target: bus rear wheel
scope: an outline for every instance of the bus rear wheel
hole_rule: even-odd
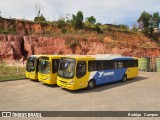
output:
[[[94,80],[90,80],[87,87],[89,89],[93,89],[95,86],[95,81]]]
[[[124,83],[127,79],[127,75],[125,73],[122,78],[122,80]]]

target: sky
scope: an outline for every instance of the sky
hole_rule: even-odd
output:
[[[72,14],[76,14],[78,11],[82,11],[84,16],[84,18],[91,16],[95,17],[97,22],[104,24],[125,24],[131,27],[131,26],[137,22],[137,20],[142,12],[145,11],[151,13],[151,14],[155,12],[160,12],[160,0],[0,0],[0,9],[1,13],[0,14],[2,17],[9,18],[26,19],[30,20],[34,20],[34,17],[37,16],[36,5],[36,4],[41,8],[41,12],[45,17],[48,21],[53,21],[57,20],[62,17],[66,17],[66,15],[70,16],[71,19],[72,15]]]

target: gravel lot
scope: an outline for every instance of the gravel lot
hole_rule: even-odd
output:
[[[89,90],[85,89],[76,91],[69,91],[65,89],[61,89],[60,87],[56,86],[51,86],[45,85],[39,82],[32,81],[27,79],[22,80],[12,81],[0,82],[0,107],[1,111],[56,111],[77,111],[81,110],[88,111],[141,111],[160,111],[160,73],[156,73],[142,72],[140,71],[137,77],[126,82],[119,82],[97,86],[94,90]]]

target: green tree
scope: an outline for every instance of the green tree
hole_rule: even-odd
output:
[[[74,15],[72,15],[72,20],[71,20],[73,24],[75,27],[75,29],[82,29],[83,27],[83,14],[80,10],[79,12],[78,10],[77,15],[72,14]]]
[[[160,21],[160,17],[158,12],[154,12],[156,13],[153,13],[153,19],[152,17],[153,21],[153,27],[155,28],[159,28]]]
[[[143,25],[141,26],[144,28],[148,28],[150,24],[149,25],[149,21],[152,17],[153,16],[149,13],[144,11],[145,12],[141,13],[141,15],[137,21],[140,22],[142,22]]]
[[[35,17],[34,21],[37,22],[45,22],[46,21],[45,17],[41,14],[40,16]]]
[[[137,21],[140,23],[141,23],[142,27],[142,32],[149,34],[152,34],[153,30],[153,28],[152,15],[149,13],[144,11],[144,12],[141,13],[141,15]]]
[[[95,20],[94,16],[90,16],[92,17],[87,17],[86,20],[87,21],[90,23],[95,24],[96,22],[96,18]]]

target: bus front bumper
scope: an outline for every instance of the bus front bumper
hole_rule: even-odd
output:
[[[26,72],[26,77],[32,80],[38,80],[38,75],[33,72]]]
[[[39,81],[45,84],[47,84],[52,85],[57,84],[56,80],[51,80],[51,77],[49,76],[41,77],[43,76],[39,75]]]
[[[50,79],[46,80],[48,79],[40,79],[39,77],[39,81],[45,84],[53,85],[53,82],[52,84]]]
[[[65,88],[71,90],[76,90],[74,88],[74,84],[68,84],[63,82],[65,81],[57,80],[57,85],[63,88]]]

